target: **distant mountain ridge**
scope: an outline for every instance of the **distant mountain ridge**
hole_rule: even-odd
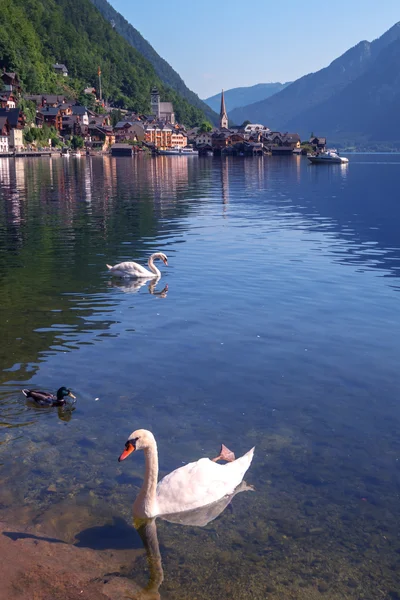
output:
[[[145,58],[151,63],[156,73],[163,83],[174,89],[194,107],[200,109],[211,122],[215,124],[218,122],[218,115],[213,112],[208,105],[199,98],[197,94],[190,90],[179,75],[154,49],[150,44],[119,12],[115,10],[107,0],[91,0],[95,7],[100,11],[104,18],[110,22],[118,33]]]
[[[335,140],[388,139],[400,139],[400,134],[394,133],[398,129],[395,118],[390,128],[388,122],[389,114],[393,120],[395,114],[394,109],[400,90],[399,82],[400,58],[398,47],[400,43],[400,21],[380,37],[372,42],[362,41],[332,62],[328,67],[300,78],[278,93],[267,99],[232,111],[230,117],[235,123],[240,123],[247,119],[265,124],[273,129],[297,131],[303,137],[307,137],[311,131]]]
[[[290,84],[290,82],[284,83],[277,82],[275,83],[261,83],[247,87],[240,87],[229,89],[224,91],[225,100],[228,114],[236,108],[245,106],[267,98],[279,92]],[[220,111],[220,106],[221,94],[219,93],[206,99],[203,101],[217,113]]]

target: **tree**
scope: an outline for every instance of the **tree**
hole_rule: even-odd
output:
[[[23,136],[24,134],[24,139],[26,143],[31,144],[34,140],[35,138],[31,128],[27,130],[25,130]]]
[[[247,125],[251,124],[251,121],[250,120],[246,120],[242,123],[242,127],[246,127]]]
[[[200,125],[199,130],[199,132],[208,132],[212,131],[212,125],[211,123],[207,121],[203,121]]]
[[[26,118],[26,123],[29,125],[35,124],[36,114],[36,104],[35,102],[26,100],[22,98],[19,102],[18,106],[24,114]]]
[[[76,149],[85,147],[84,146],[84,141],[82,137],[81,136],[74,135],[71,139],[71,147],[76,150]]]
[[[120,109],[116,109],[118,110],[112,110],[111,113],[111,124],[114,128],[118,122],[122,120],[122,113]]]

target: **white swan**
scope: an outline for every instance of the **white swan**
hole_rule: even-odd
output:
[[[128,457],[135,450],[143,449],[145,453],[145,475],[143,485],[133,505],[133,511],[135,516],[143,518],[150,518],[187,511],[211,504],[232,493],[241,482],[252,461],[254,448],[241,457],[235,460],[226,455],[223,448],[220,456],[216,460],[227,457],[232,461],[227,464],[221,465],[207,458],[203,458],[179,468],[167,475],[157,484],[158,474],[158,457],[157,446],[154,436],[150,431],[142,429],[133,432],[129,437],[125,445],[125,449],[117,460],[121,461]]]
[[[167,267],[168,263],[167,256],[160,252],[158,252],[151,255],[148,261],[149,270],[138,264],[138,263],[129,261],[120,263],[114,266],[106,265],[112,275],[123,277],[140,278],[144,279],[157,278],[161,278],[161,273],[158,268],[154,264],[154,260],[162,260]]]

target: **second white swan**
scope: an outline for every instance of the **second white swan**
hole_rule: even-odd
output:
[[[149,270],[137,263],[136,262],[128,261],[117,264],[113,266],[106,264],[107,267],[112,275],[122,277],[126,277],[148,279],[158,277],[156,278],[161,278],[161,272],[154,264],[154,260],[162,260],[167,267],[168,265],[168,260],[166,255],[160,251],[152,254],[148,260]]]
[[[145,453],[145,475],[143,485],[133,505],[133,510],[135,517],[148,518],[187,511],[211,504],[232,493],[241,482],[252,461],[254,451],[254,447],[241,457],[226,464],[221,465],[207,458],[202,458],[177,469],[167,475],[158,483],[158,456],[156,440],[149,430],[139,429],[130,435],[125,445],[125,449],[119,457],[119,462],[125,459],[133,452],[142,448]],[[220,458],[225,458],[221,452]]]

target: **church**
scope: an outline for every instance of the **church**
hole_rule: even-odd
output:
[[[160,102],[160,95],[156,87],[154,87],[151,92],[151,113],[155,116],[157,120],[169,123],[173,125],[175,124],[175,116],[172,102]]]
[[[224,90],[222,90],[221,97],[220,119],[220,129],[228,129],[228,117],[225,104],[224,94]]]

